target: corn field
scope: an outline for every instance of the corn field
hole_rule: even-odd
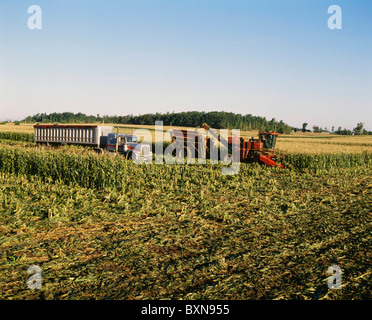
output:
[[[316,154],[312,155],[308,154],[286,154],[283,158],[283,162],[290,167],[298,169],[320,170],[325,169],[332,169],[343,168],[343,169],[356,167],[361,166],[367,167],[371,167],[372,161],[372,153],[365,153],[361,154]]]
[[[0,130],[0,139],[9,140],[19,141],[30,142],[34,142],[34,134],[30,133],[11,132],[1,132]]]
[[[77,151],[73,148],[47,150],[31,147],[19,141],[13,145],[3,144],[0,149],[0,298],[5,299],[296,299],[371,299],[371,274],[370,259],[372,196],[371,154],[324,154],[320,155],[288,154],[283,159],[287,169],[268,167],[257,164],[241,164],[238,175],[226,176],[221,174],[221,165],[138,165],[122,158]],[[43,274],[42,290],[29,290],[26,285],[28,277],[26,270],[32,263],[41,267]],[[327,286],[327,268],[335,264],[342,268],[343,290],[330,290]]]
[[[80,155],[58,152],[52,152],[37,150],[24,150],[20,148],[0,148],[0,171],[8,173],[22,174],[29,177],[35,175],[46,181],[61,181],[68,184],[72,183],[89,188],[104,188],[109,187],[119,189],[125,189],[128,183],[129,173],[135,171],[139,176],[151,179],[159,175],[168,175],[172,176],[185,173],[194,175],[201,179],[200,183],[206,183],[203,178],[219,180],[220,165],[190,165],[165,165],[161,166],[155,165],[138,165],[121,157],[98,156],[90,154]],[[370,169],[372,162],[372,154],[332,155],[303,155],[287,155],[284,159],[285,164],[290,168],[315,171],[334,169],[339,169],[365,167]],[[242,164],[242,171],[240,175],[249,174],[258,166]]]

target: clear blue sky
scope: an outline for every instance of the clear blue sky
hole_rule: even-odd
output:
[[[200,111],[222,110],[245,114],[259,115],[284,121],[292,126],[302,126],[302,122],[328,128],[341,126],[351,129],[360,121],[364,122],[367,129],[372,131],[372,1],[366,0],[136,0],[113,1],[82,0],[46,1],[0,0],[0,119],[20,119],[32,114],[70,111],[104,115],[118,115],[195,110]],[[31,30],[27,28],[28,7],[35,4],[42,8],[42,30]],[[342,30],[330,30],[327,25],[329,5],[338,4],[342,10]]]

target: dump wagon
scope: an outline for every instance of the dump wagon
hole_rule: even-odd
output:
[[[107,142],[107,137],[109,133],[113,132],[114,128],[111,126],[85,125],[35,125],[34,128],[35,144],[56,145],[81,145],[93,147],[98,150],[106,148]]]

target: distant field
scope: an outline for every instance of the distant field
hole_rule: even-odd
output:
[[[278,139],[277,148],[279,153],[298,153],[307,154],[328,153],[332,154],[341,153],[372,153],[372,136],[355,136],[351,137],[341,136],[316,137],[312,136],[305,139],[303,137],[291,137],[281,137]]]
[[[14,132],[29,133],[33,133],[34,131],[34,127],[33,129],[34,124],[26,124],[14,125],[14,123],[10,123],[2,124],[0,122],[0,132]]]
[[[315,154],[320,153],[332,154],[341,153],[372,153],[372,136],[346,136],[334,135],[327,133],[306,133],[298,132],[287,135],[280,135],[278,139],[277,146],[278,152],[284,154],[289,153]],[[25,124],[15,125],[12,123],[10,124],[0,125],[0,132],[10,132],[33,133],[34,129],[33,128],[34,124]],[[142,128],[150,130],[153,134],[154,126],[152,125],[118,125],[119,129],[119,133],[131,133],[133,128],[134,130]],[[247,131],[241,130],[241,136],[247,139],[258,136],[258,131]],[[185,127],[177,127],[163,126],[163,130],[166,131],[174,128],[195,130],[195,128]],[[117,127],[117,125],[113,124],[105,124],[105,125]]]

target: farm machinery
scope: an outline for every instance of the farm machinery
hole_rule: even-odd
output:
[[[231,160],[237,162],[256,162],[272,166],[284,167],[276,161],[276,152],[275,147],[277,138],[279,134],[275,132],[258,132],[258,139],[253,138],[246,140],[241,136],[224,137],[216,130],[212,128],[207,124],[203,124],[201,130],[195,130],[184,130],[174,129],[172,135],[172,142],[174,142],[174,149],[176,156],[180,157],[195,158],[195,153],[199,153],[199,159],[206,159],[209,155],[211,160],[218,160],[218,147],[212,145],[218,142],[220,145],[220,160],[227,160],[226,157],[230,157]],[[111,153],[122,154],[125,158],[151,163],[153,159],[152,146],[147,143],[139,143],[135,134],[123,134],[115,133],[112,126],[85,125],[81,126],[69,125],[35,125],[35,144],[58,145],[71,144],[91,147],[99,153],[103,153],[105,150]],[[228,149],[222,152],[223,147]]]
[[[139,143],[137,140],[137,136],[133,134],[122,134],[118,132],[115,133],[113,126],[85,125],[34,125],[35,134],[34,135],[36,144],[42,144],[50,146],[55,145],[79,145],[93,148],[98,153],[103,153],[105,150],[112,154],[118,154],[122,155],[128,159],[130,158],[134,160],[150,163],[152,162],[152,156],[151,145],[144,143]]]
[[[242,137],[228,137],[227,140],[218,133],[218,131],[212,128],[207,124],[203,124],[202,126],[209,135],[206,136],[197,131],[181,130],[174,130],[173,132],[172,141],[176,143],[179,141],[183,141],[183,148],[186,150],[187,154],[193,154],[192,149],[203,154],[208,153],[211,145],[211,137],[212,137],[223,145],[228,148],[228,155],[234,159],[239,159],[239,161],[249,163],[256,162],[272,166],[278,166],[284,169],[283,165],[276,162],[276,158],[277,158],[275,146],[279,133],[273,132],[258,132],[258,139],[253,138],[246,140]],[[235,144],[236,148],[232,148]],[[181,150],[182,146],[178,149]]]

